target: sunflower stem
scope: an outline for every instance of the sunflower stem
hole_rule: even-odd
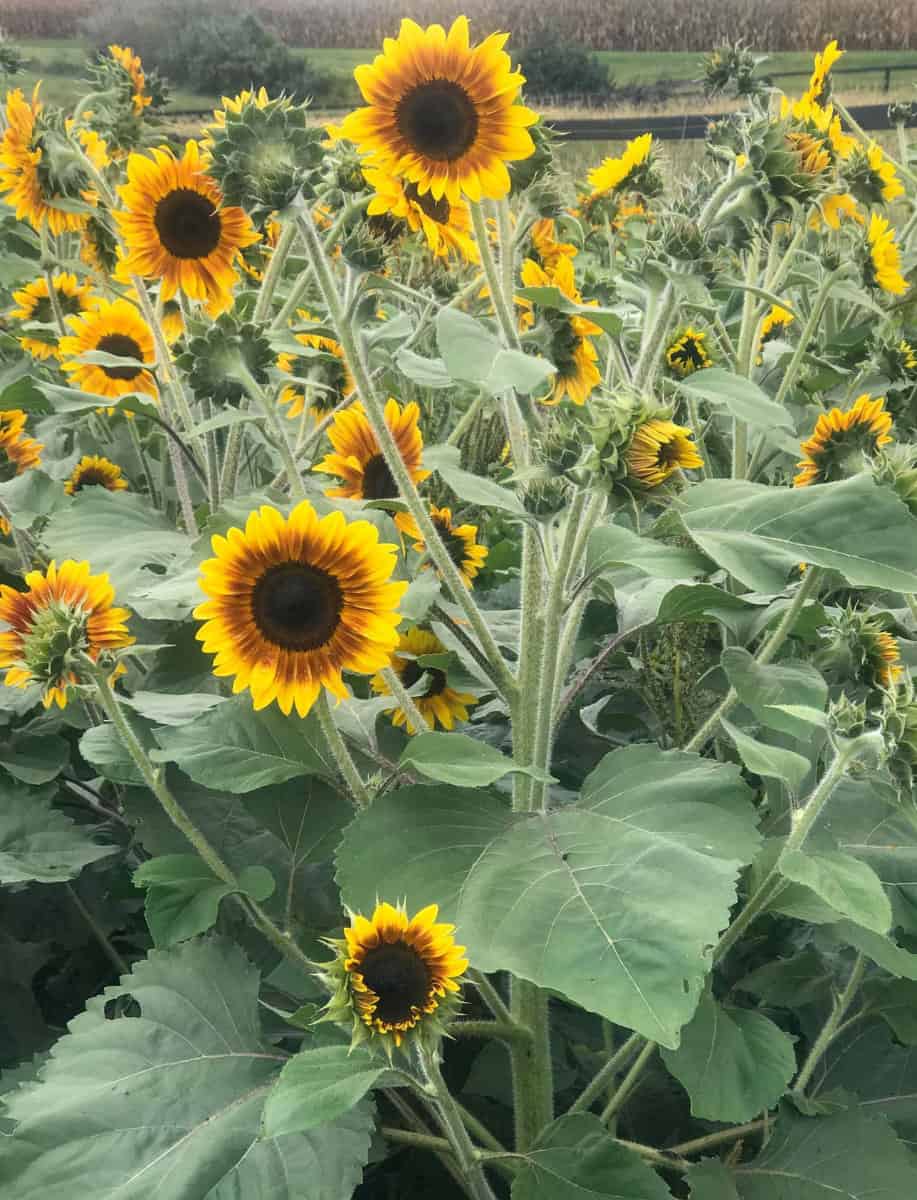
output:
[[[519,350],[521,346],[519,335],[512,310],[512,271],[511,248],[509,268],[501,274],[498,270],[487,229],[485,212],[482,203],[469,201],[473,228],[487,285],[504,341],[509,348]],[[504,289],[505,279],[509,285],[509,295]]]
[[[515,1149],[522,1154],[528,1150],[541,1132],[553,1119],[553,1070],[551,1056],[547,994],[531,982],[514,977],[511,981],[511,1011],[514,1022],[529,1031],[531,1036],[525,1040],[517,1039],[510,1043],[515,1123]]]
[[[420,710],[395,671],[390,666],[382,669],[381,674],[389,691],[398,701],[399,705],[407,720],[407,731],[412,737],[429,730],[429,725]]]
[[[520,632],[517,655],[519,680],[518,701],[513,707],[512,718],[513,758],[518,767],[526,769],[531,766],[534,749],[535,725],[543,639],[543,618],[546,587],[545,566],[537,530],[527,524],[523,530]],[[513,784],[513,807],[515,811],[529,811],[533,779],[522,771],[515,773]]]
[[[498,1022],[505,1023],[512,1023],[512,1017],[510,1011],[497,990],[484,973],[470,967],[468,974],[468,979],[477,990],[484,1002]]]
[[[149,460],[140,438],[139,432],[136,427],[136,421],[130,418],[126,418],[131,442],[138,460],[145,484],[150,497],[150,501],[154,508],[158,508],[159,503]]]
[[[647,394],[651,389],[663,350],[666,337],[677,306],[677,298],[674,286],[670,280],[664,287],[654,311],[653,319],[644,326],[644,334],[638,359],[633,371],[633,385]]]
[[[845,105],[832,94],[831,103],[837,113],[863,143],[867,146],[875,140],[865,131],[853,117]],[[917,187],[917,172],[912,171],[909,167],[891,156],[887,151],[883,149],[884,159],[894,167],[897,173],[907,179],[913,186]]]
[[[505,1041],[522,1040],[527,1041],[531,1039],[531,1032],[513,1022],[507,1023],[484,1020],[462,1020],[451,1023],[448,1027],[448,1034],[453,1037],[470,1037],[499,1039]]]
[[[469,1194],[475,1200],[496,1200],[469,1134],[456,1101],[452,1096],[442,1076],[438,1059],[438,1052],[434,1050],[422,1054],[421,1061],[429,1088],[435,1098],[433,1102],[438,1120],[444,1133],[452,1148]]]
[[[68,894],[75,907],[93,934],[108,959],[120,974],[128,974],[130,967],[113,945],[103,929],[92,913],[83,902],[70,882],[65,882],[65,887]]]
[[[781,381],[774,399],[775,403],[782,404],[794,383],[809,343],[816,331],[831,290],[837,280],[848,272],[850,266],[845,262],[826,276],[814,298],[808,320],[803,328],[797,345]]]
[[[53,272],[53,257],[51,253],[50,236],[47,225],[43,223],[41,227],[41,252],[42,270],[48,291],[49,302],[60,336],[66,336],[68,331],[60,301],[60,298],[54,285]]]
[[[458,445],[464,435],[474,424],[477,420],[486,402],[486,395],[482,390],[458,420],[455,426],[446,439],[446,445]]]
[[[657,1049],[657,1044],[652,1041],[647,1041],[634,1061],[600,1115],[601,1122],[606,1126],[613,1120],[624,1104],[638,1082],[640,1077]]]
[[[606,1087],[611,1083],[622,1068],[645,1040],[642,1035],[634,1032],[606,1062],[576,1099],[568,1110],[568,1114],[588,1110]]]
[[[360,342],[351,322],[346,320],[339,291],[310,214],[305,208],[297,220],[324,301],[338,336],[358,397],[361,401],[388,467],[420,531],[428,551],[457,604],[462,608],[498,678],[503,695],[511,701],[516,689],[516,682],[460,571],[455,565],[403,460],[395,440],[385,420],[383,406],[373,386]]]
[[[856,996],[863,979],[866,963],[865,956],[860,952],[856,957],[850,975],[842,993],[838,996],[830,1014],[812,1046],[791,1089],[792,1094],[801,1095],[804,1091],[822,1058],[839,1032],[842,1020]]]
[[[245,364],[240,361],[236,367],[238,376],[250,398],[260,407],[274,436],[274,440],[282,460],[292,496],[298,500],[306,498],[306,490],[276,405],[253,376]]]
[[[365,808],[369,806],[372,798],[334,721],[326,691],[322,687],[315,707],[321,728],[340,772],[350,791],[356,808]]]
[[[261,282],[261,286],[252,316],[253,323],[265,323],[270,315],[271,305],[276,288],[282,276],[287,259],[297,237],[295,220],[289,220],[283,226],[280,236],[267,265]]]
[[[744,277],[745,288],[738,344],[736,353],[738,373],[750,376],[754,341],[758,322],[759,300],[752,288],[756,284],[760,268],[762,245],[761,237],[755,237],[748,253]],[[733,420],[732,479],[745,479],[748,472],[748,424],[735,416]]]

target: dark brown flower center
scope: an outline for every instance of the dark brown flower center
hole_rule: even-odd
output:
[[[373,500],[394,499],[398,497],[398,487],[382,454],[377,454],[368,460],[364,467],[363,476],[363,498]]]
[[[91,467],[80,473],[73,485],[73,491],[77,492],[88,486],[101,486],[106,488],[110,488],[111,478],[103,469],[96,467]]]
[[[428,217],[435,222],[443,225],[448,224],[451,211],[451,207],[447,198],[443,196],[437,201],[429,190],[421,195],[416,184],[409,182],[403,185],[403,190],[408,199],[417,204]]]
[[[415,152],[435,161],[453,161],[465,154],[476,141],[479,123],[477,110],[465,89],[451,80],[434,79],[415,85],[398,103],[395,115],[398,130]]]
[[[414,659],[407,659],[401,673],[401,679],[405,688],[409,690],[426,674],[429,681],[426,690],[421,698],[428,698],[441,694],[447,686],[447,676],[442,670],[423,666]]]
[[[97,344],[96,350],[114,356],[142,360],[142,351],[139,345],[134,339],[127,335],[119,333],[111,333],[103,336]],[[142,368],[131,366],[120,367],[102,366],[101,369],[108,378],[124,381],[131,381],[141,374]]]
[[[168,252],[177,258],[186,259],[204,258],[214,250],[219,243],[222,230],[221,219],[214,205],[207,197],[192,189],[180,188],[171,191],[157,203],[153,219],[161,243]]]
[[[393,243],[402,235],[405,229],[405,224],[388,213],[382,213],[367,217],[366,222],[367,228],[371,234],[385,244]]]
[[[657,464],[662,467],[666,468],[679,465],[680,455],[679,447],[677,441],[670,441],[659,446],[657,453]]]
[[[383,944],[367,952],[358,969],[365,983],[379,999],[373,1016],[385,1022],[396,1023],[410,1019],[414,1009],[421,1009],[428,1001],[431,974],[423,960],[414,948],[403,942]]]
[[[457,534],[443,519],[434,517],[433,521],[455,566],[461,570],[468,553],[468,547],[464,538]]]
[[[685,338],[678,346],[673,353],[673,360],[682,365],[690,365],[696,368],[702,367],[705,363],[705,356],[697,341],[693,338]]]
[[[322,570],[297,562],[288,562],[272,567],[263,574],[254,587],[251,603],[254,620],[260,632],[269,642],[289,650],[306,651],[328,644],[338,625],[342,609],[341,589],[336,579]]]

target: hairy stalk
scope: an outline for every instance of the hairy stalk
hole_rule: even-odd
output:
[[[750,1135],[759,1133],[764,1131],[768,1122],[762,1118],[737,1126],[722,1130],[677,1144],[669,1148],[667,1154],[683,1156],[697,1154],[740,1139]]]
[[[518,657],[519,699],[513,710],[512,733],[514,762],[527,769],[532,764],[535,730],[535,716],[543,640],[543,615],[547,584],[538,531],[528,524],[523,528],[521,613]],[[532,778],[518,771],[513,779],[513,806],[516,811],[528,811],[531,802]]]
[[[429,725],[395,671],[390,667],[384,667],[381,672],[383,678],[392,695],[397,699],[400,707],[407,719],[408,731],[412,737],[428,731]]]
[[[150,497],[150,501],[155,509],[160,505],[149,460],[140,438],[135,421],[129,419],[126,421],[132,445],[137,456],[144,482]]]
[[[520,1154],[529,1149],[543,1128],[553,1120],[553,1072],[550,1047],[550,1033],[547,995],[533,983],[513,977],[511,981],[511,1012],[514,1023],[530,1031],[531,1037],[525,1040],[517,1040],[510,1043],[515,1121],[515,1148]]]
[[[507,247],[506,252],[509,257],[508,271],[504,262],[504,270],[509,279],[509,296],[504,288],[504,280],[496,263],[486,225],[486,220],[482,203],[469,202],[475,239],[477,244],[487,285],[504,341],[509,348],[520,350],[520,339],[512,307],[512,277],[511,242]]]
[[[760,238],[755,238],[748,252],[744,280],[746,287],[743,298],[743,308],[737,352],[737,362],[739,373],[750,376],[755,336],[758,322],[759,302],[751,287],[756,283],[759,271],[762,245]],[[736,479],[746,478],[748,469],[748,427],[746,422],[733,417],[733,436],[732,477]]]
[[[831,290],[835,282],[849,271],[849,265],[844,263],[826,276],[814,298],[809,317],[801,332],[799,340],[789,364],[786,369],[774,399],[776,404],[782,404],[795,381],[798,371],[810,342],[818,326]]]
[[[510,1012],[496,988],[483,973],[474,968],[469,968],[468,979],[477,989],[483,1000],[497,1021],[504,1023],[512,1023],[512,1017]]]
[[[277,406],[266,393],[245,365],[240,362],[237,367],[239,378],[250,398],[262,411],[270,428],[287,476],[288,485],[292,496],[298,500],[304,499],[307,493],[288,440]]]
[[[422,1054],[421,1062],[438,1120],[456,1158],[466,1189],[473,1200],[495,1200],[494,1194],[487,1180],[478,1154],[470,1138],[460,1111],[442,1076],[436,1052]]]
[[[446,445],[458,445],[464,435],[474,424],[478,419],[486,402],[486,394],[482,391],[471,403],[468,408],[458,421],[446,440]]]
[[[643,1036],[634,1032],[607,1061],[569,1108],[568,1113],[588,1110],[594,1102],[616,1076],[645,1040]]]
[[[858,991],[864,977],[866,961],[864,956],[861,952],[856,958],[847,983],[843,991],[837,999],[827,1021],[815,1041],[794,1083],[792,1091],[798,1094],[803,1093],[819,1063],[832,1042],[839,1033],[842,1021]]]
[[[255,323],[266,322],[270,314],[271,305],[276,288],[282,276],[287,259],[297,237],[297,231],[295,221],[291,219],[284,223],[280,236],[265,270],[252,318]]]
[[[513,1022],[507,1023],[484,1020],[460,1020],[449,1025],[448,1030],[451,1037],[468,1037],[500,1039],[509,1042],[516,1040],[530,1041],[531,1037],[530,1031]]]
[[[437,1154],[442,1164],[460,1188],[465,1191],[464,1179],[455,1160],[451,1145],[447,1140],[431,1135],[424,1121],[408,1102],[404,1100],[396,1088],[386,1088],[381,1090],[388,1101],[396,1110],[407,1124],[411,1126],[413,1131],[423,1137],[423,1146]],[[429,1098],[424,1095],[424,1102]]]
[[[334,721],[326,690],[322,688],[315,706],[321,728],[336,764],[351,793],[356,808],[367,808],[371,802],[371,796]]]
[[[642,1073],[657,1049],[657,1044],[652,1041],[647,1041],[627,1072],[624,1078],[602,1111],[600,1119],[604,1125],[608,1125],[618,1113],[637,1084]]]

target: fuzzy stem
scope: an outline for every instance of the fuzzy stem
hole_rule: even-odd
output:
[[[113,945],[91,912],[83,902],[71,884],[67,882],[65,886],[71,900],[85,922],[88,926],[111,963],[120,974],[128,974],[130,967]]]
[[[39,557],[36,546],[29,534],[16,528],[13,522],[13,516],[12,512],[4,501],[0,499],[0,518],[4,519],[10,528],[10,534],[20,562],[24,575],[31,571]]]
[[[588,1110],[608,1084],[612,1082],[620,1070],[645,1039],[639,1033],[633,1033],[607,1061],[569,1108],[568,1113]]]
[[[450,1036],[457,1037],[463,1036],[468,1037],[501,1039],[508,1042],[516,1040],[529,1041],[531,1037],[530,1031],[512,1022],[508,1023],[484,1020],[460,1020],[449,1025],[448,1030]]]
[[[621,1083],[602,1111],[600,1119],[604,1125],[608,1125],[621,1109],[656,1050],[658,1045],[652,1041],[647,1041],[629,1069]]]
[[[283,273],[287,258],[296,240],[297,232],[295,221],[290,219],[283,227],[280,236],[265,270],[252,318],[255,323],[265,322],[268,318],[274,293]]]
[[[838,1033],[842,1020],[854,999],[863,979],[865,971],[865,957],[861,952],[856,958],[847,983],[842,993],[837,999],[829,1017],[813,1045],[801,1069],[791,1091],[797,1094],[803,1093],[821,1059]]]
[[[446,445],[458,445],[469,428],[471,428],[477,420],[486,402],[486,394],[482,391],[471,403],[465,412],[459,419],[446,440]]]
[[[240,379],[248,395],[261,409],[271,430],[286,473],[291,495],[298,500],[304,499],[307,493],[288,440],[277,407],[245,365],[240,362],[236,367]]]
[[[316,711],[322,731],[338,768],[350,791],[357,808],[367,808],[371,802],[371,796],[335,723],[331,711],[327,693],[322,689],[316,703]]]
[[[434,1104],[438,1119],[444,1133],[451,1146],[470,1196],[475,1200],[495,1200],[494,1194],[487,1180],[477,1152],[471,1140],[456,1102],[449,1091],[441,1074],[436,1050],[423,1055],[422,1062],[430,1090],[435,1098]]]
[[[407,719],[407,730],[410,735],[415,736],[429,730],[430,726],[405,687],[396,672],[389,666],[382,669],[381,674],[390,692],[398,701],[400,707]]]
[[[158,499],[150,463],[145,450],[142,444],[135,420],[127,419],[129,435],[143,475],[145,484],[150,497],[150,501],[154,508],[158,506]]]
[[[682,1156],[701,1153],[727,1143],[738,1140],[751,1134],[762,1132],[767,1127],[767,1121],[763,1119],[758,1119],[753,1121],[689,1140],[668,1148],[667,1153]]]
[[[774,399],[775,403],[782,404],[793,384],[809,344],[819,323],[831,289],[836,281],[848,272],[849,268],[846,262],[826,276],[814,298],[809,317],[802,331],[797,345],[784,374]]]
[[[497,267],[487,230],[484,210],[480,203],[470,202],[469,207],[471,212],[474,235],[480,253],[481,263],[501,332],[507,346],[512,349],[520,349],[519,335],[511,306],[513,302],[504,289],[504,281]],[[512,291],[512,274],[511,249],[507,248],[510,258],[509,283]]]
[[[476,987],[485,1003],[497,1021],[504,1023],[512,1023],[513,1018],[508,1008],[497,990],[485,974],[471,967],[468,974],[469,981]]]
[[[550,1035],[546,993],[530,982],[513,977],[511,981],[511,1011],[514,1023],[528,1030],[532,1037],[510,1043],[514,1104],[516,1148],[517,1152],[525,1152],[537,1138],[542,1129],[553,1120],[553,1073],[550,1048]]]
[[[762,245],[760,238],[755,238],[749,251],[747,259],[744,280],[746,287],[743,298],[743,308],[737,352],[738,371],[745,376],[750,374],[753,355],[754,337],[757,327],[758,299],[750,287],[756,283],[759,271]],[[748,470],[748,427],[746,422],[733,417],[733,437],[732,478],[737,479],[746,478]]]

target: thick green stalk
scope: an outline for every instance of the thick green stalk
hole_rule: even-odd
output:
[[[437,1059],[436,1051],[422,1055],[422,1063],[438,1120],[456,1158],[466,1189],[473,1200],[496,1200],[482,1167],[479,1155],[472,1142],[456,1102],[452,1096],[442,1076]]]
[[[761,239],[755,238],[748,252],[744,280],[746,287],[743,298],[743,308],[737,352],[738,371],[746,376],[751,373],[751,361],[754,355],[754,343],[758,320],[758,299],[750,288],[757,282],[761,253]],[[733,418],[733,429],[732,478],[741,479],[746,478],[748,467],[748,425],[743,421]]]
[[[608,1086],[645,1040],[643,1036],[634,1032],[607,1061],[573,1103],[567,1112],[572,1113],[588,1110],[601,1093]]]
[[[483,207],[480,203],[470,202],[469,207],[471,212],[473,228],[481,259],[481,263],[496,315],[504,341],[509,348],[520,349],[520,339],[512,307],[512,262],[508,268],[510,296],[504,289],[504,281],[497,266],[488,234]],[[507,247],[507,253],[511,256],[511,247]]]
[[[531,982],[513,977],[511,981],[511,1015],[514,1023],[530,1031],[530,1039],[510,1042],[514,1105],[516,1152],[523,1153],[529,1149],[543,1128],[553,1120],[553,1069],[551,1060],[548,1003],[547,995]]]
[[[512,735],[514,760],[519,766],[528,768],[531,764],[534,745],[537,690],[539,684],[541,651],[543,643],[543,614],[546,590],[545,568],[537,529],[527,524],[523,529],[520,633],[517,656],[519,686],[517,703],[513,706]],[[526,811],[530,808],[532,785],[532,778],[518,771],[513,779],[513,806],[516,811]]]
[[[342,776],[350,789],[356,808],[367,808],[371,802],[371,796],[334,721],[326,691],[322,688],[315,706],[320,725],[329,749]]]
[[[847,983],[842,993],[837,999],[829,1017],[813,1045],[795,1081],[792,1089],[793,1093],[803,1093],[821,1059],[838,1033],[842,1021],[858,991],[863,979],[866,963],[864,955],[860,953],[856,958]]]
[[[257,323],[265,322],[270,314],[271,304],[277,285],[281,279],[286,262],[297,236],[296,222],[291,219],[284,224],[278,241],[272,253],[263,276],[260,289],[253,313],[252,320]]]
[[[607,1125],[612,1121],[623,1106],[658,1047],[654,1041],[647,1041],[627,1072],[624,1078],[602,1111],[600,1118],[603,1124]]]
[[[69,897],[108,958],[117,971],[121,974],[127,974],[131,968],[113,945],[103,929],[87,906],[83,902],[75,889],[70,883],[66,882],[65,887]]]
[[[428,731],[429,727],[427,722],[397,674],[390,666],[382,669],[381,673],[390,692],[398,701],[400,707],[407,719],[409,735],[415,736]]]

